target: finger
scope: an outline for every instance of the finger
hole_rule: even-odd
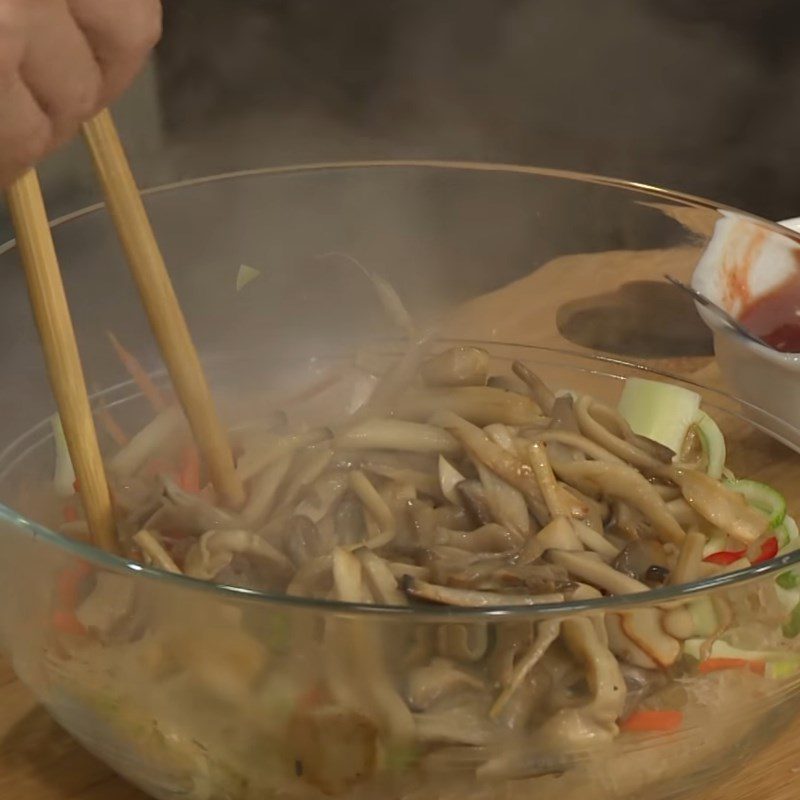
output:
[[[160,38],[162,27],[162,10],[160,0],[68,0],[68,4],[75,19],[89,41],[104,76],[102,103],[106,105],[118,96],[132,81],[141,68],[148,55]]]
[[[0,186],[6,186],[47,154],[54,145],[51,121],[20,77],[16,76],[0,88],[0,155]]]
[[[55,142],[62,142],[75,133],[80,122],[91,116],[98,107],[103,84],[103,77],[86,37],[70,13],[65,0],[50,0],[32,3],[29,7],[27,45],[20,69],[20,75],[41,108],[52,121]]]

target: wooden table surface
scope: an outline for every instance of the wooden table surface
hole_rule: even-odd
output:
[[[8,662],[0,658],[0,800],[145,800],[145,795],[115,776],[109,769],[92,757],[52,720],[14,675]],[[681,264],[696,260],[696,253],[670,251],[668,262],[653,269],[658,253],[599,254],[558,259],[522,281],[471,303],[454,320],[449,333],[480,339],[524,343],[550,343],[531,330],[531,319],[536,319],[540,328],[555,331],[553,296],[563,291],[565,299],[576,296],[573,282],[562,280],[567,273],[573,280],[585,279],[585,285],[608,286],[617,283],[621,269],[633,280],[651,279],[663,270],[682,275]],[[763,752],[754,754],[752,761],[724,784],[696,796],[695,800],[794,800],[800,797],[800,722],[799,718],[794,726]],[[683,364],[700,382],[714,383],[718,378],[707,361],[698,360],[697,365]],[[510,313],[508,301],[515,309],[526,308],[526,314]],[[519,296],[527,292],[530,296],[521,305]]]

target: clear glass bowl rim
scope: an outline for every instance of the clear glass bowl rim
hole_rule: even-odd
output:
[[[187,591],[200,591],[219,596],[220,600],[250,600],[279,608],[326,612],[342,616],[388,617],[429,622],[453,620],[487,621],[494,618],[535,619],[624,610],[673,602],[754,582],[800,563],[800,550],[755,566],[691,583],[634,594],[529,606],[500,606],[481,609],[437,606],[390,606],[293,597],[215,583],[161,571],[67,538],[25,517],[0,502],[0,520],[18,529],[27,530],[33,538],[102,569],[135,578],[140,577]],[[525,175],[600,185],[715,211],[728,210],[800,243],[800,234],[770,221],[727,205],[688,194],[627,180],[571,171],[501,163],[461,162],[434,160],[377,160],[366,161],[329,162],[261,168],[224,173],[170,183],[143,190],[142,194],[151,195],[223,181],[263,176],[299,175],[330,171],[353,171],[379,169],[413,169]],[[504,342],[491,342],[493,346],[527,349],[595,363],[620,366],[694,386],[725,400],[737,403],[784,428],[800,431],[765,411],[727,393],[692,381],[684,377],[612,357]],[[6,472],[8,455],[21,442],[44,430],[50,423],[44,420],[17,438],[0,452],[0,471]],[[102,210],[106,204],[100,202],[52,220],[50,226],[54,228]],[[133,381],[126,381],[93,394],[92,399],[132,387]],[[13,239],[0,246],[0,255],[14,249],[16,244]],[[772,430],[768,434],[780,439]]]

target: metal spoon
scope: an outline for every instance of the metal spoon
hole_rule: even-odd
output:
[[[774,348],[744,326],[737,319],[696,289],[672,276],[665,274],[664,277],[671,283],[691,296],[694,300],[715,313],[718,318],[731,328],[747,339],[770,349]]]

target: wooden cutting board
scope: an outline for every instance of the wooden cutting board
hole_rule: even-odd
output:
[[[53,721],[27,690],[15,677],[7,661],[0,659],[0,799],[5,800],[147,800],[146,796],[117,777],[105,766],[91,756]],[[755,755],[751,763],[723,784],[697,796],[694,800],[796,800],[800,794],[800,718],[797,723],[769,748]]]

